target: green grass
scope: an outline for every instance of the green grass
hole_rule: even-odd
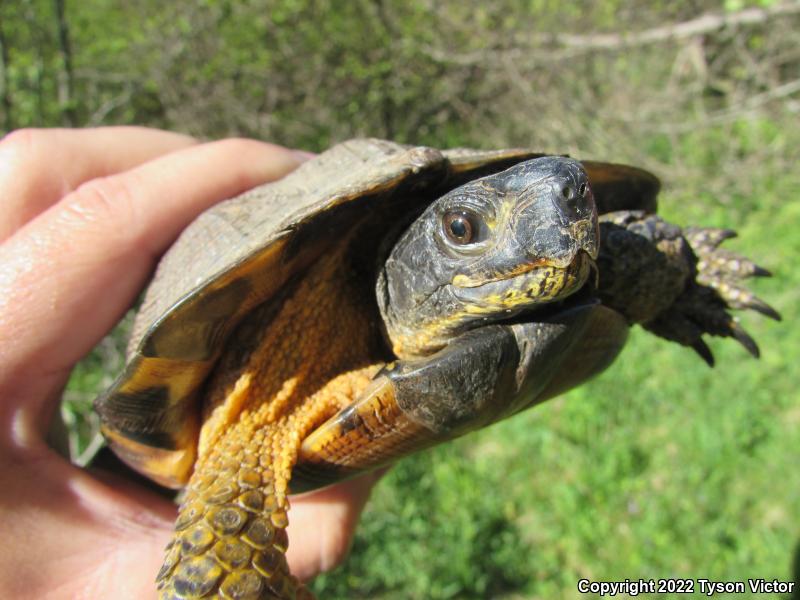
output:
[[[797,375],[800,351],[796,330],[800,301],[800,271],[794,263],[800,254],[800,180],[796,172],[798,127],[751,127],[735,130],[735,138],[688,133],[679,149],[690,164],[696,151],[701,168],[692,177],[669,184],[662,200],[662,213],[675,222],[734,227],[741,237],[727,245],[758,260],[776,273],[774,279],[755,282],[753,287],[785,316],[780,325],[750,314],[742,318],[746,327],[760,343],[763,358],[756,362],[730,340],[712,340],[718,367],[709,370],[692,352],[635,330],[628,347],[612,368],[589,384],[543,406],[452,443],[400,462],[381,482],[367,508],[348,561],[336,571],[318,578],[313,587],[321,598],[574,598],[578,579],[613,580],[674,577],[745,581],[748,577],[798,579],[800,544],[800,407]],[[108,378],[108,363],[95,357],[75,371],[69,394],[84,400]],[[726,163],[738,151],[741,164]]]

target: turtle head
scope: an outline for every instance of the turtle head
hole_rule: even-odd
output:
[[[521,163],[499,173],[472,181],[451,191],[431,204],[396,243],[378,278],[378,302],[388,335],[396,354],[402,358],[421,356],[435,352],[463,333],[487,323],[506,320],[564,299],[580,289],[590,276],[598,250],[597,213],[587,174],[577,161],[561,157],[544,157]]]

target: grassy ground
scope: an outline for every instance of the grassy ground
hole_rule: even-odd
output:
[[[705,162],[703,176],[669,185],[662,201],[664,215],[677,222],[734,227],[741,237],[730,245],[776,272],[773,279],[756,282],[757,291],[785,316],[781,325],[748,315],[742,321],[762,346],[762,359],[755,362],[731,341],[712,341],[718,367],[709,370],[692,352],[656,339],[637,329],[619,361],[598,379],[564,397],[508,421],[398,464],[378,487],[362,521],[350,559],[339,570],[318,579],[313,586],[322,598],[573,598],[578,579],[613,580],[674,577],[740,581],[752,577],[800,580],[800,474],[797,463],[800,440],[800,405],[795,374],[800,355],[796,329],[800,291],[800,271],[793,262],[800,253],[798,174],[786,170],[784,148],[797,148],[797,132],[772,129],[744,132],[736,142],[768,154],[731,190],[722,173],[738,166],[716,164],[714,143],[729,145],[729,140],[686,140],[688,152],[704,152],[688,159]],[[77,370],[68,392],[74,412],[114,371],[114,352],[107,347]],[[755,151],[743,149],[743,162],[758,160]],[[658,154],[657,143],[648,152]]]

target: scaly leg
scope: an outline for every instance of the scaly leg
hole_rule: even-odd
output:
[[[742,280],[755,276],[769,276],[769,272],[746,258],[720,248],[722,241],[735,236],[734,232],[720,229],[687,227],[683,229],[656,216],[636,211],[618,211],[601,216],[601,252],[598,261],[600,272],[599,292],[603,302],[654,334],[693,348],[711,367],[715,361],[702,336],[706,334],[735,338],[756,358],[760,354],[757,345],[730,313],[729,309],[751,309],[777,320],[781,319],[776,311],[743,286]]]

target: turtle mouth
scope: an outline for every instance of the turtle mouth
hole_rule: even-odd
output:
[[[428,355],[445,347],[454,339],[467,331],[492,324],[506,324],[530,322],[545,322],[577,307],[595,303],[596,264],[589,254],[581,249],[566,268],[549,265],[525,270],[522,274],[503,280],[487,282],[479,286],[470,287],[446,286],[447,297],[443,303],[446,310],[442,310],[441,296],[429,296],[431,311],[438,315],[416,328],[410,327],[408,332],[397,332],[392,339],[392,347],[395,355],[404,358],[414,358]]]
[[[562,267],[564,266],[549,262],[545,259],[539,259],[533,261],[523,262],[505,271],[498,272],[491,276],[471,276],[463,274],[456,275],[452,280],[452,284],[458,288],[484,288],[488,285],[494,283],[500,283],[513,281],[518,279],[537,269],[549,267]]]
[[[514,276],[488,281],[481,285],[472,285],[468,287],[453,285],[451,289],[454,296],[463,306],[463,314],[497,322],[513,318],[522,313],[536,314],[550,311],[586,287],[587,281],[596,279],[596,266],[589,254],[581,250],[576,255],[572,262],[564,268],[548,264],[521,267],[514,270]]]
[[[541,322],[546,322],[555,320],[570,312],[600,303],[597,293],[597,267],[592,263],[592,274],[578,290],[565,298],[560,300],[518,311],[516,314],[500,320],[498,322],[506,324]]]

